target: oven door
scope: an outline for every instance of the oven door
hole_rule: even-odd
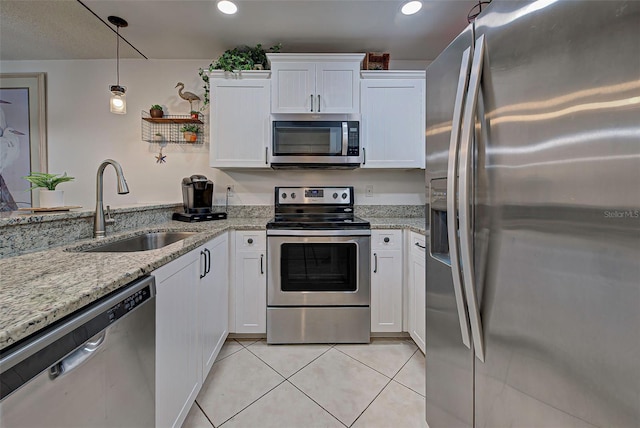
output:
[[[370,306],[370,231],[355,231],[351,230],[337,231],[308,231],[299,230],[283,232],[293,235],[285,236],[268,236],[268,306]],[[353,233],[367,233],[361,237]]]

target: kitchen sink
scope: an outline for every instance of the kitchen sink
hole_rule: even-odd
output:
[[[158,249],[187,238],[198,232],[174,232],[168,231],[166,232],[151,232],[111,242],[86,249],[80,250],[83,252],[129,252],[146,251]]]

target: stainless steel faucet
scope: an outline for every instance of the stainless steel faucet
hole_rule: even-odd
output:
[[[103,176],[105,168],[110,164],[115,168],[117,176],[117,190],[118,194],[125,194],[130,193],[120,164],[114,160],[110,159],[105,159],[100,165],[97,172],[96,197],[96,207],[94,219],[94,238],[104,238],[106,235],[106,225],[103,204]],[[109,218],[109,223],[113,223],[115,221]]]

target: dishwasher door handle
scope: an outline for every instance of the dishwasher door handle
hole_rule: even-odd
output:
[[[52,366],[49,370],[50,378],[53,380],[64,374],[70,372],[90,359],[103,344],[106,336],[106,329],[99,334],[100,335],[95,336],[87,341],[79,348],[57,363]]]

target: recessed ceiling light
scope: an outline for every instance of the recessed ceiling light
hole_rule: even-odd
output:
[[[222,0],[217,3],[217,8],[222,12],[226,14],[234,14],[236,13],[238,9],[236,5],[232,1],[226,0]]]
[[[422,7],[422,2],[418,0],[413,0],[415,1],[410,1],[406,3],[402,6],[401,11],[404,15],[412,15],[418,12]]]

